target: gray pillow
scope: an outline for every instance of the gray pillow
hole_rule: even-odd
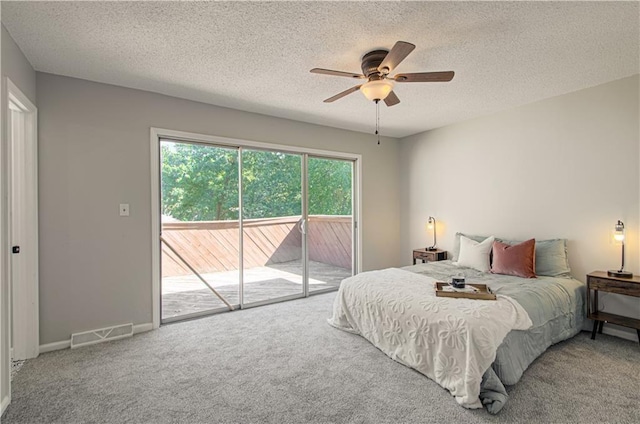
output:
[[[469,235],[467,234],[459,232],[455,234],[454,247],[453,252],[452,261],[457,261],[458,259],[460,248],[460,237],[461,235],[466,237],[472,240],[479,242],[479,243],[485,240],[488,236]]]
[[[571,277],[571,271],[569,265],[567,253],[567,239],[552,239],[548,240],[540,240],[535,242],[535,275],[557,277]],[[521,241],[516,241],[496,239],[508,244],[517,244]]]

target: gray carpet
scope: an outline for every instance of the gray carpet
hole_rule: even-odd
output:
[[[532,365],[517,385],[509,388],[510,400],[498,416],[493,416],[482,410],[467,410],[459,406],[448,392],[424,376],[391,360],[362,338],[334,329],[326,323],[335,293],[164,326],[158,330],[126,339],[78,349],[47,353],[25,363],[13,381],[13,401],[2,420],[5,424],[53,422],[161,423],[268,422],[276,423],[331,422],[436,422],[440,423],[509,422],[640,422],[640,346],[636,343],[600,334],[594,342],[586,332],[553,347]]]
[[[13,379],[17,373],[25,363],[25,360],[13,360],[11,366],[11,381],[13,381]]]

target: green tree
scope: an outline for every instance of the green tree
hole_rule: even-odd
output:
[[[162,159],[162,213],[183,221],[230,220],[238,219],[238,154],[237,150],[183,143],[163,142],[161,147]]]
[[[183,221],[224,220],[235,220],[239,218],[238,195],[238,150],[234,149],[183,143],[163,142],[161,147],[162,159],[162,213]],[[244,150],[242,155],[243,215],[245,219],[301,215],[302,190],[301,183],[301,165],[302,159],[300,155],[268,151]],[[309,213],[315,215],[351,215],[351,200],[352,162],[332,159],[308,158]]]
[[[243,210],[245,219],[301,215],[301,156],[279,152],[245,150],[242,155],[243,167]]]
[[[309,214],[314,215],[352,215],[352,162],[331,159],[309,158],[308,163],[309,210]]]

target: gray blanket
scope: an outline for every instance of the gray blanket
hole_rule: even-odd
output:
[[[540,277],[533,279],[525,279],[517,277],[487,273],[468,268],[455,266],[451,261],[441,261],[405,267],[409,271],[430,276],[440,281],[450,282],[453,275],[464,274],[467,282],[487,284],[495,293],[506,295],[516,300],[527,312],[533,324],[533,328],[523,331],[514,330],[507,335],[497,352],[496,360],[483,376],[480,397],[490,413],[494,414],[500,411],[508,398],[504,385],[514,385],[531,363],[551,345],[574,336],[581,331],[585,317],[585,305],[586,288],[584,283],[571,278]]]

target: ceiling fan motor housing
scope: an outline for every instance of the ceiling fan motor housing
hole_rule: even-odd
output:
[[[362,59],[361,69],[362,69],[364,75],[371,80],[381,79],[380,71],[379,73],[378,68],[389,52],[388,50],[374,50],[364,55]]]
[[[388,75],[417,47],[413,44],[403,41],[397,41],[391,50],[383,49],[378,49],[370,51],[361,58],[361,64],[362,74],[319,68],[310,69],[312,73],[351,78],[361,80],[365,79],[368,81],[352,87],[324,100],[325,103],[331,103],[359,90],[363,93],[368,100],[372,100],[377,103],[382,99],[387,106],[393,106],[401,102],[393,90],[394,82],[450,82],[454,75],[454,71],[442,72],[426,72],[399,74],[392,77]]]

